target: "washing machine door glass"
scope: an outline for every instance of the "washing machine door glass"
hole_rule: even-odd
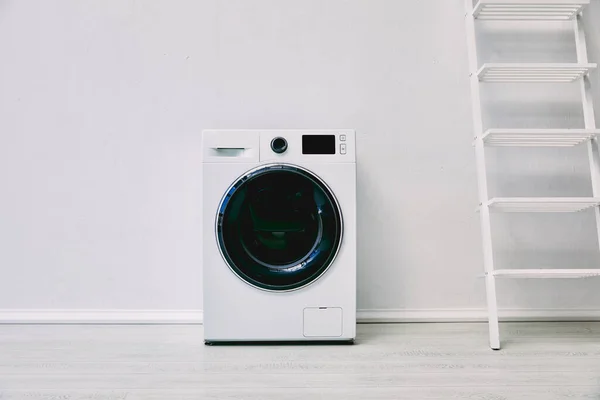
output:
[[[272,164],[250,171],[232,185],[221,201],[216,225],[217,239],[222,255],[231,269],[242,279],[252,285],[262,289],[277,291],[293,290],[309,284],[321,276],[331,264],[340,246],[342,237],[342,216],[336,199],[325,183],[312,173],[300,167],[286,164]]]

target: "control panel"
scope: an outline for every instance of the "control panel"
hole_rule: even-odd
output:
[[[355,143],[355,131],[348,129],[324,130],[203,130],[203,162],[238,162],[242,163],[263,162],[286,162],[291,163],[314,162],[355,162],[356,158]]]
[[[339,154],[343,155],[347,154],[346,134],[341,134],[337,135],[333,134],[324,135],[314,134],[304,134],[302,137],[302,155],[332,155]]]

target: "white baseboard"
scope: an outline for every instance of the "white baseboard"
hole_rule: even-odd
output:
[[[7,310],[0,309],[0,324],[18,323],[29,324],[158,324],[202,324],[203,310],[122,310],[118,309],[106,310],[47,310],[43,309]],[[419,322],[482,322],[487,321],[487,314],[485,309],[421,309],[417,310],[403,309],[382,309],[380,310],[357,310],[357,319],[359,323],[396,323]],[[504,309],[500,311],[501,321],[600,321],[600,309]]]
[[[176,324],[201,324],[203,317],[202,310],[128,310],[116,309],[102,310],[39,309],[15,310],[4,310],[0,309],[0,323],[63,324]]]
[[[402,309],[385,309],[383,310],[357,310],[357,320],[361,323],[396,323],[419,322],[487,322],[487,309],[422,309],[418,310]],[[500,320],[506,322],[510,321],[514,322],[529,321],[600,321],[600,309],[499,309]]]
[[[487,319],[486,311],[482,309],[422,309],[418,310],[410,309],[375,309],[371,310],[357,310],[357,321],[364,323],[384,323],[388,322],[393,323],[416,322],[466,322],[483,321]]]

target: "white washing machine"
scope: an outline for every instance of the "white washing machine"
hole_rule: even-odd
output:
[[[354,342],[356,320],[356,186],[355,133],[351,130],[208,130],[203,132],[203,282],[205,343],[252,341],[327,341]]]

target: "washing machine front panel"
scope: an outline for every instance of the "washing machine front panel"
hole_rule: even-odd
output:
[[[314,282],[322,276],[335,259],[342,240],[343,227],[341,210],[334,195],[325,182],[308,170],[292,164],[268,164],[251,170],[234,182],[224,195],[219,207],[216,223],[216,232],[219,249],[227,264],[236,275],[248,284],[260,289],[272,291],[289,291],[301,288]]]
[[[277,130],[209,130],[203,132],[202,145],[203,170],[202,175],[202,262],[204,339],[212,343],[238,341],[310,341],[319,340],[346,341],[356,336],[356,170],[354,151],[354,132],[349,130],[313,130],[309,131]],[[233,269],[224,256],[217,234],[219,212],[229,207],[223,195],[244,184],[243,178],[250,173],[272,164],[288,164],[300,166],[320,179],[334,196],[331,202],[338,206],[343,219],[343,238],[334,258],[324,272],[310,283],[296,290],[263,290],[243,279]],[[291,218],[290,229],[276,232],[272,217],[267,213],[257,220],[250,218],[257,228],[247,231],[252,235],[274,236],[274,240],[265,243],[280,248],[288,234],[305,234],[305,238],[314,238],[315,224],[305,218]],[[336,154],[331,154],[331,142],[326,152],[317,147],[316,153],[302,143],[306,135],[336,135]],[[288,257],[293,260],[301,257],[312,240],[307,239],[304,245],[297,245]],[[271,258],[255,257],[267,263],[287,261],[264,251]],[[342,153],[344,143],[347,154]],[[304,223],[293,224],[298,220]]]

